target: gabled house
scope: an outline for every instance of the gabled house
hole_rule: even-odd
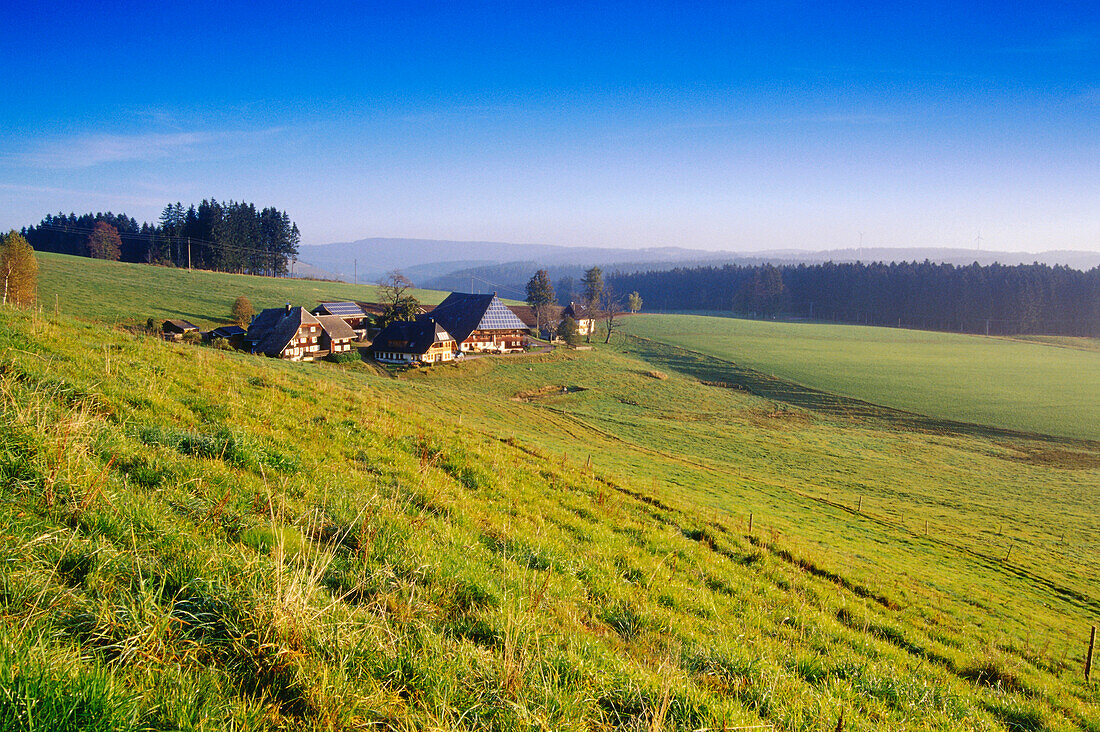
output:
[[[308,361],[325,356],[328,352],[321,348],[322,327],[318,319],[301,307],[291,307],[289,303],[283,308],[266,309],[253,319],[244,338],[245,347],[252,352],[297,361],[304,360]]]
[[[526,337],[527,325],[502,303],[496,294],[486,295],[452,292],[443,302],[433,308],[429,316],[446,329],[454,338],[462,352],[510,352],[523,350]]]
[[[359,338],[356,332],[342,316],[334,315],[317,315],[316,317],[320,324],[322,329],[320,345],[322,349],[334,354],[349,352],[355,348],[354,343]]]
[[[561,318],[570,317],[577,323],[578,335],[585,336],[595,333],[596,327],[596,321],[600,314],[596,311],[588,308],[580,303],[571,302],[562,312]]]
[[[213,329],[206,334],[206,340],[213,342],[219,340],[225,340],[231,345],[236,348],[241,348],[247,330],[238,325],[227,325]]]
[[[337,316],[344,320],[355,333],[358,338],[362,339],[366,337],[369,324],[369,316],[358,303],[347,301],[340,302],[322,302],[310,312],[315,316]]]
[[[455,340],[432,316],[423,316],[415,321],[395,321],[386,326],[375,338],[371,347],[375,359],[387,363],[435,363],[453,360],[457,345]]]
[[[199,328],[188,321],[180,319],[170,319],[163,322],[162,327],[162,331],[163,337],[167,340],[171,340],[178,341],[182,340],[184,335],[188,333],[200,333]]]

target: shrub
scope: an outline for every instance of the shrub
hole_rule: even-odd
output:
[[[358,362],[362,360],[357,350],[352,352],[334,353],[330,353],[325,359],[329,361],[337,364]]]
[[[181,340],[185,343],[192,344],[198,344],[201,340],[201,333],[194,331],[190,331],[185,333],[184,333]]]
[[[242,327],[248,327],[255,314],[254,308],[248,298],[244,296],[238,296],[235,301],[231,309],[231,316],[232,320]]]

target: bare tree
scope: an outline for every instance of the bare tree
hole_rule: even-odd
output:
[[[625,313],[621,299],[617,297],[613,289],[610,285],[605,285],[603,290],[601,299],[602,311],[600,314],[603,318],[606,332],[605,344],[609,343],[613,333],[621,327],[623,323],[621,316]]]
[[[381,277],[376,284],[378,291],[378,296],[381,303],[393,307],[399,304],[406,296],[406,292],[414,287],[413,283],[398,269],[394,269]]]
[[[419,301],[408,293],[415,285],[399,270],[395,269],[385,274],[377,283],[377,288],[379,300],[384,305],[382,314],[375,319],[377,327],[383,328],[391,322],[399,320],[414,320],[419,311]]]

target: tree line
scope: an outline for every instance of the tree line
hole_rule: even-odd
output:
[[[22,234],[35,250],[135,262],[273,276],[286,275],[297,256],[300,237],[299,229],[286,213],[273,207],[258,209],[254,203],[210,200],[185,207],[180,203],[166,205],[157,223],[139,222],[123,213],[47,214],[38,225],[23,228]]]
[[[1100,267],[1085,271],[1041,264],[1007,266],[998,264],[957,266],[926,261],[894,263],[837,263],[786,265],[723,265],[611,275],[608,280],[620,291],[638,291],[652,311],[721,311],[753,317],[792,317],[828,321],[1000,335],[1037,334],[1100,337]]]

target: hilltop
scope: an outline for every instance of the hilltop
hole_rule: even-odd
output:
[[[163,296],[176,274],[142,280],[120,265],[104,264],[66,291],[80,317],[0,310],[0,417],[9,439],[0,454],[3,572],[0,719],[10,727],[33,707],[41,726],[61,728],[64,714],[91,729],[716,729],[763,725],[787,729],[887,729],[1099,729],[1100,692],[1080,680],[1088,626],[1100,611],[1092,507],[1100,495],[1100,443],[989,429],[895,411],[839,395],[795,403],[793,382],[743,367],[737,370],[681,347],[631,337],[594,351],[483,359],[391,377],[365,365],[296,364],[162,341],[110,327],[117,318],[106,284],[128,281],[119,299],[211,319],[251,279],[229,275]],[[263,286],[277,300],[312,284],[274,279]],[[61,259],[42,258],[44,282],[56,281]]]

